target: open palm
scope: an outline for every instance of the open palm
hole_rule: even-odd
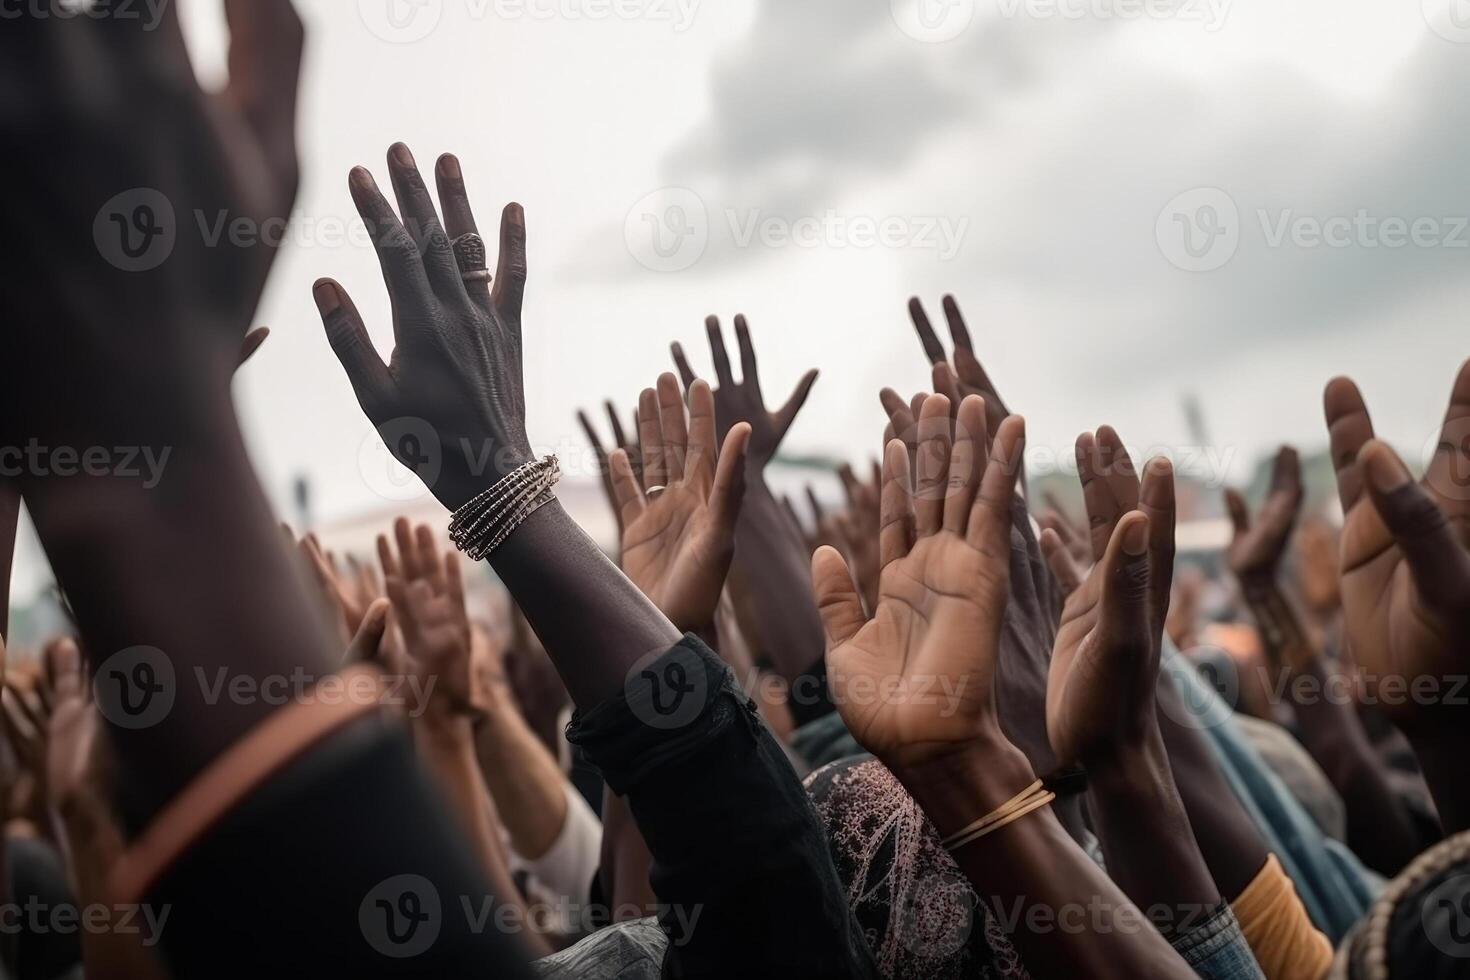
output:
[[[622,561],[624,572],[678,628],[689,632],[711,623],[733,555],[733,537],[743,485],[743,455],[751,428],[743,423],[731,429],[716,463],[714,399],[708,384],[698,380],[690,387],[688,427],[676,379],[667,373],[659,378],[657,391],[647,388],[640,397],[639,425],[646,490],[640,486],[626,452],[620,448],[609,457],[613,492],[623,528]]]
[[[1004,422],[987,460],[985,409],[980,397],[965,398],[951,445],[948,398],[932,395],[921,408],[917,476],[911,487],[908,450],[900,440],[891,441],[884,456],[879,600],[873,618],[868,621],[848,567],[836,549],[823,546],[813,558],[813,577],[826,633],[828,678],[843,721],[861,744],[890,765],[910,765],[954,751],[1000,729],[993,701],[994,672],[1009,586],[1010,506],[1024,438],[1024,424],[1018,416]]]
[[[1091,534],[1093,565],[1084,573],[1053,527],[1043,531],[1042,549],[1059,580],[1078,582],[1065,601],[1049,668],[1046,705],[1047,734],[1060,762],[1086,764],[1146,735],[1153,718],[1163,625],[1167,615],[1174,549],[1175,501],[1172,466],[1163,458],[1148,461],[1141,482],[1116,431],[1107,426],[1078,438],[1077,460]]]
[[[1420,677],[1441,678],[1464,674],[1469,663],[1462,642],[1470,623],[1470,487],[1464,479],[1470,459],[1465,438],[1470,429],[1470,364],[1466,363],[1458,375],[1438,445],[1422,482],[1416,482],[1391,448],[1373,438],[1372,424],[1357,387],[1347,378],[1334,379],[1326,388],[1324,402],[1344,519],[1341,543],[1341,587],[1347,639],[1370,693],[1385,676],[1410,686]],[[1400,724],[1425,717],[1427,705],[1413,705],[1414,698],[1385,696],[1377,699]]]

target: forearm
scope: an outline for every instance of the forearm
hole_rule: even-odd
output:
[[[142,645],[158,652],[146,656],[161,696],[173,695],[173,706],[152,724],[141,727],[112,726],[109,733],[124,771],[123,821],[134,830],[223,750],[276,710],[275,698],[229,696],[236,689],[263,691],[262,684],[298,676],[321,677],[331,672],[330,637],[281,542],[279,530],[248,462],[228,404],[216,406],[213,423],[185,425],[177,439],[154,446],[154,460],[165,460],[152,487],[137,479],[34,478],[25,490],[41,540],[77,615],[85,649],[97,668],[116,652]],[[121,672],[115,677],[97,676],[97,684],[135,685]],[[126,690],[133,703],[152,704],[146,691]]]
[[[113,908],[116,904],[107,882],[107,874],[123,854],[123,841],[111,817],[92,804],[81,804],[59,817],[75,887],[77,907],[81,909],[100,907]],[[88,980],[146,980],[165,977],[156,949],[159,937],[113,929],[84,929],[81,933],[83,971]]]
[[[1090,810],[1103,847],[1108,872],[1132,901],[1150,913],[1160,930],[1185,929],[1220,906],[1222,898],[1199,848],[1171,772],[1166,749],[1156,724],[1141,745],[1121,748],[1112,758],[1093,760],[1087,764]]]
[[[1346,809],[1349,846],[1370,866],[1384,874],[1395,874],[1422,849],[1411,815],[1392,788],[1382,762],[1370,742],[1349,696],[1349,688],[1332,675],[1317,643],[1312,640],[1296,607],[1274,582],[1243,582],[1243,590],[1255,618],[1270,662],[1283,672],[1284,687],[1295,711],[1301,741],[1342,798]]]
[[[543,955],[551,950],[535,931],[529,928],[530,920],[523,900],[511,877],[503,848],[498,837],[498,825],[488,796],[480,780],[469,719],[464,717],[436,717],[432,708],[415,722],[415,745],[428,770],[444,795],[452,814],[456,817],[494,896],[502,903],[517,907],[517,920],[527,925],[525,940],[533,955]]]
[[[491,556],[490,562],[540,638],[576,704],[587,709],[621,693],[631,670],[641,658],[657,656],[678,641],[680,634],[651,601],[613,565],[554,499],[531,515]]]
[[[1167,669],[1160,674],[1157,690],[1157,717],[1176,787],[1207,868],[1224,898],[1231,901],[1244,891],[1267,861],[1269,850],[1248,812],[1244,809],[1223,773],[1204,732],[1197,726],[1207,722],[1191,714]],[[1180,723],[1182,718],[1191,718],[1192,724]]]
[[[491,794],[515,852],[524,859],[533,860],[542,857],[555,842],[567,818],[566,780],[555,760],[545,746],[530,730],[510,697],[501,691],[475,737],[476,753],[480,773]]]
[[[1032,976],[1084,976],[1092,978],[1193,978],[1193,972],[1113,881],[1082,851],[1045,806],[957,850],[953,856],[983,902],[1015,920],[1010,936]],[[922,771],[895,771],[943,838],[960,830],[979,817],[992,812],[1037,778],[1025,756],[1006,742],[986,748],[979,746],[962,757]]]
[[[637,689],[579,715],[568,735],[603,772],[609,789],[624,796],[653,860],[650,878],[671,943],[664,967],[666,975],[737,976],[865,977],[875,975],[871,957],[855,927],[816,812],[786,758],[724,666],[702,644],[687,639],[653,667],[666,673],[677,664],[689,687],[673,727],[655,726]],[[780,901],[772,901],[771,882],[780,882]]]
[[[1470,829],[1470,781],[1465,778],[1466,759],[1470,749],[1464,734],[1459,731],[1410,733],[1408,737],[1418,759],[1435,804],[1444,833],[1448,836]]]
[[[793,683],[822,660],[825,653],[824,635],[812,588],[810,566],[799,547],[793,546],[792,533],[780,504],[760,477],[750,473],[736,529],[736,550],[731,574],[732,596],[741,608],[740,623],[756,633],[751,637],[758,651],[769,658],[778,674]]]

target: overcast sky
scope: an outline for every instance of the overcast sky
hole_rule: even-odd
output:
[[[280,255],[258,319],[274,334],[237,382],[236,398],[263,481],[286,513],[294,478],[310,478],[319,517],[344,518],[385,506],[368,427],[325,341],[308,291],[314,278],[330,274],[350,290],[385,355],[392,338],[386,298],[371,250],[340,238],[355,216],[345,187],[348,168],[362,162],[386,185],[383,158],[391,141],[406,140],[426,170],[444,149],[460,154],[483,230],[508,199],[526,206],[531,271],[524,320],[531,438],[568,458],[583,443],[572,412],[611,396],[628,406],[668,363],[667,342],[678,337],[708,371],[702,317],[748,315],[773,402],[811,365],[823,373],[787,445],[791,451],[868,456],[882,433],[877,388],[921,389],[928,370],[904,313],[907,296],[958,295],[982,357],[1013,409],[1026,413],[1033,452],[1067,456],[1077,430],[1110,421],[1130,445],[1192,451],[1180,397],[1193,391],[1202,405],[1217,462],[1236,478],[1283,439],[1311,449],[1323,443],[1319,391],[1333,373],[1351,373],[1364,388],[1380,432],[1415,454],[1432,435],[1456,367],[1470,351],[1470,228],[1470,10],[1357,0],[761,0],[297,0],[309,31],[301,121],[303,179],[291,241]],[[222,20],[214,0],[183,0],[201,74],[216,76],[223,61]],[[27,543],[19,589],[38,580]]]

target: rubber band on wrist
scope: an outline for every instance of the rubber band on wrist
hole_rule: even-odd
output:
[[[941,842],[948,851],[953,852],[1051,803],[1056,797],[1055,793],[1044,788],[1042,780],[1037,779],[1022,791],[993,810],[965,827],[945,837]]]

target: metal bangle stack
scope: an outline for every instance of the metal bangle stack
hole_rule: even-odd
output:
[[[554,487],[560,476],[558,457],[553,454],[523,464],[454,512],[449,527],[449,535],[455,546],[472,560],[479,561],[491,554],[524,520],[554,497]]]

